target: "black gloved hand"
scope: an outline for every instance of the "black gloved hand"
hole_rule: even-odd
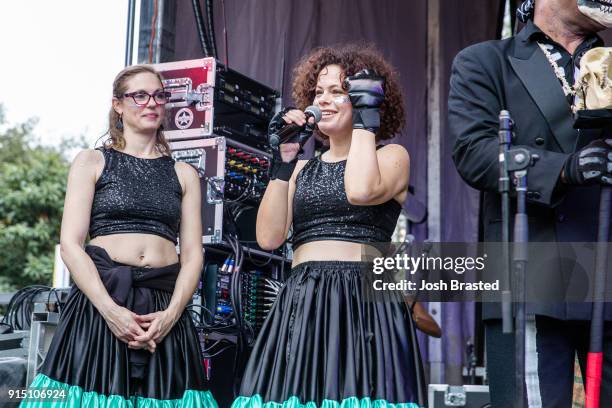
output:
[[[594,140],[582,149],[570,155],[564,165],[565,183],[571,185],[593,185],[597,184],[606,185],[612,185],[612,138]]]
[[[283,127],[287,125],[287,122],[282,118],[290,111],[297,108],[289,106],[284,108],[280,111],[274,115],[269,123],[268,130],[268,139],[270,139],[270,136],[279,132]]]
[[[269,169],[269,176],[271,180],[278,179],[285,181],[289,181],[298,160],[297,153],[292,160],[288,162],[283,161],[282,159],[280,150],[282,145],[272,148],[272,158]],[[291,107],[286,107],[274,115],[268,126],[268,138],[273,134],[278,132],[288,123],[282,118],[286,113],[297,108]]]
[[[277,179],[285,181],[289,181],[292,175],[298,160],[296,155],[294,159],[289,162],[283,162],[280,152],[280,146],[272,149],[272,158],[270,163],[269,172],[269,177],[271,181]]]
[[[380,114],[379,110],[384,100],[384,78],[378,76],[375,72],[365,69],[352,76],[346,78],[345,80],[352,106],[352,110],[353,129],[364,129],[376,133],[380,127]]]

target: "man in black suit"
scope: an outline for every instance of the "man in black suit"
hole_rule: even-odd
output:
[[[523,30],[513,38],[476,44],[461,51],[454,61],[449,98],[449,125],[455,140],[453,159],[462,178],[471,186],[482,192],[481,223],[485,242],[501,241],[501,202],[498,190],[498,117],[501,110],[508,110],[515,122],[516,138],[512,145],[524,147],[540,158],[528,172],[527,209],[531,242],[591,242],[596,241],[599,194],[601,186],[612,182],[610,175],[612,139],[602,139],[601,131],[576,131],[573,127],[574,80],[582,55],[591,48],[604,45],[596,34],[610,23],[605,19],[596,20],[580,12],[576,0],[534,0],[530,0],[521,11],[529,20]],[[528,314],[536,316],[527,323],[526,385],[528,406],[571,407],[574,357],[577,351],[583,370],[588,345],[590,305],[560,302],[528,303]],[[493,407],[511,407],[516,397],[513,391],[514,343],[512,334],[502,334],[500,304],[484,304],[483,311],[486,333],[487,363]],[[527,276],[537,277],[539,284],[528,285],[527,299],[536,299],[543,289],[555,299],[563,299],[575,263],[559,260],[535,270],[538,254],[530,254]],[[605,370],[601,401],[612,401],[612,371]],[[606,329],[605,366],[612,365],[612,327]],[[606,320],[612,320],[612,307],[606,310]],[[585,168],[585,162],[596,163],[596,168]]]

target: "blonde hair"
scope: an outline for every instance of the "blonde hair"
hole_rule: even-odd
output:
[[[162,84],[162,77],[154,68],[149,65],[134,65],[125,68],[116,76],[113,82],[113,97],[121,99],[127,90],[127,81],[131,78],[142,73],[150,73],[156,76]],[[123,128],[116,127],[121,117],[112,106],[109,112],[109,129],[108,131],[109,137],[104,143],[104,148],[109,148],[113,147],[122,150],[125,146],[125,139],[123,133]],[[162,125],[157,129],[156,138],[156,148],[164,155],[171,155],[171,148],[165,138]]]

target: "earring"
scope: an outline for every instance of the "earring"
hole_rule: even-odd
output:
[[[124,127],[122,119],[122,114],[119,114],[119,117],[116,122],[116,125],[115,125],[118,130],[123,130]]]

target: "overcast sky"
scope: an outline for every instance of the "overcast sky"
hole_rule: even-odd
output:
[[[127,19],[127,0],[90,1],[86,0],[0,0],[0,47],[2,58],[0,65],[0,102],[4,107],[7,119],[11,123],[21,122],[30,117],[38,117],[40,121],[34,132],[46,144],[57,144],[63,136],[78,136],[82,134],[91,145],[105,131],[113,77],[123,68],[125,53],[125,38]]]

